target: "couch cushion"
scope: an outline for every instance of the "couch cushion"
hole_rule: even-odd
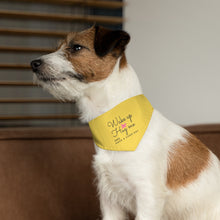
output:
[[[99,207],[94,184],[94,177],[91,170],[92,155],[94,154],[94,149],[90,133],[87,128],[71,129],[43,129],[30,128],[26,129],[4,129],[0,130],[0,215],[2,220],[70,220],[76,219],[93,220],[99,216]]]
[[[189,126],[185,128],[188,130],[195,135],[213,152],[220,158],[220,124],[208,124],[204,125],[201,125]]]

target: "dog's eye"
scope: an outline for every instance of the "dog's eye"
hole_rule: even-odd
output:
[[[81,50],[82,48],[82,46],[80,45],[74,45],[72,49],[72,50],[77,51]]]
[[[73,44],[75,45],[72,45],[68,48],[67,49],[72,53],[74,53],[79,51],[84,47],[82,46],[77,44]]]

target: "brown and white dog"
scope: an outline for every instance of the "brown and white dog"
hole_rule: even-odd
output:
[[[184,129],[166,119],[158,111],[154,109],[149,126],[136,150],[131,152],[123,152],[103,150],[95,145],[96,151],[94,158],[94,166],[97,176],[102,216],[104,220],[123,220],[127,218],[127,213],[132,213],[137,220],[220,220],[220,163],[216,156],[196,138]],[[108,111],[123,101],[131,97],[142,94],[142,90],[136,74],[132,67],[126,62],[125,49],[130,39],[129,35],[123,31],[114,31],[97,26],[84,31],[69,34],[56,52],[43,56],[36,60],[32,61],[31,65],[38,83],[56,97],[62,100],[72,100],[76,101],[83,122],[87,122]]]

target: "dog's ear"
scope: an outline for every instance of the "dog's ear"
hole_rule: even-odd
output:
[[[95,26],[95,36],[94,45],[95,51],[98,56],[102,57],[106,55],[111,52],[115,52],[114,53],[113,55],[119,57],[124,51],[126,46],[129,42],[130,41],[130,37],[129,34],[124,31],[119,30],[115,30],[115,31],[102,27],[98,26]]]

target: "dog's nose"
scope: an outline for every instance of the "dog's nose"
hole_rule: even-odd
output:
[[[40,66],[41,66],[42,62],[42,60],[38,59],[37,60],[33,60],[31,63],[32,70],[35,72],[37,72],[38,71]]]

